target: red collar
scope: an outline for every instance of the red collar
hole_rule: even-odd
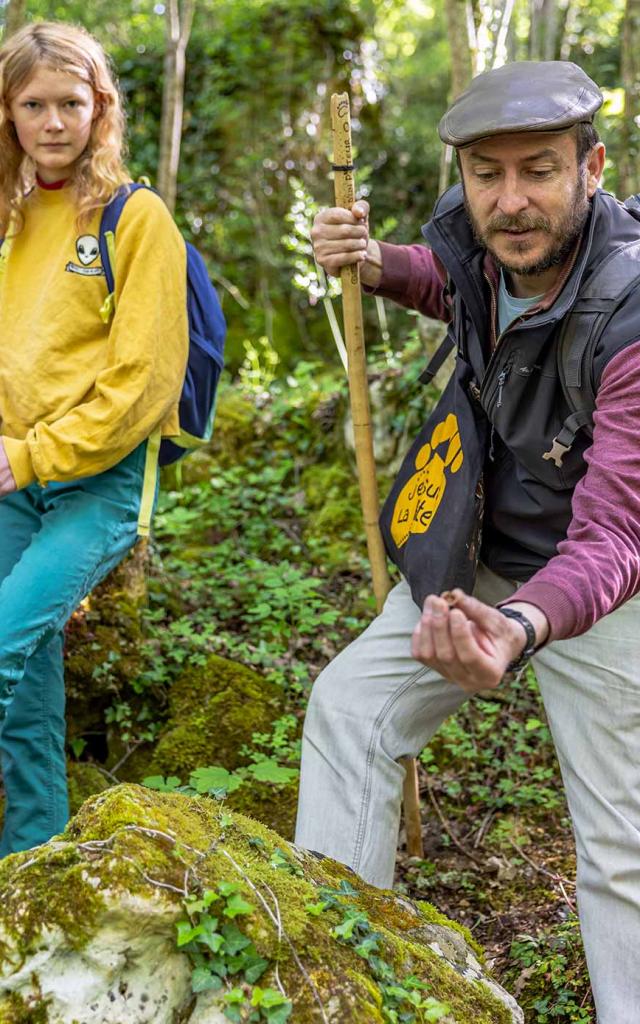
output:
[[[68,179],[63,179],[55,182],[49,183],[45,182],[41,179],[39,175],[36,175],[36,181],[38,186],[43,189],[48,190],[58,190],[64,187]]]

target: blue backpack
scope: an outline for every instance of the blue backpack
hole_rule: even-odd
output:
[[[226,326],[216,291],[210,281],[203,258],[190,243],[185,242],[187,254],[187,304],[189,335],[189,349],[187,367],[179,407],[180,435],[176,438],[163,438],[160,444],[159,465],[167,465],[176,461],[193,449],[206,444],[212,436],[217,385],[223,365],[223,354]],[[126,201],[133,192],[148,185],[137,183],[119,189],[102,214],[99,235],[99,248],[109,294],[100,313],[107,321],[114,309],[114,297],[115,231]]]

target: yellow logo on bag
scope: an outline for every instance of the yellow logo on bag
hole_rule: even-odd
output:
[[[433,431],[430,442],[421,447],[415,458],[416,472],[405,485],[397,499],[391,524],[391,535],[397,547],[402,547],[412,533],[422,533],[427,531],[433,520],[443,497],[446,485],[446,470],[453,474],[459,470],[463,463],[463,455],[457,417],[451,412],[444,420],[437,424]],[[444,457],[435,449],[448,442]]]

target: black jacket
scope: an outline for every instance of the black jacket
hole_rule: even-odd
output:
[[[555,554],[559,542],[565,537],[571,517],[571,502],[574,488],[587,469],[584,454],[591,441],[587,435],[579,436],[560,467],[543,458],[570,412],[557,371],[557,343],[561,322],[602,260],[621,244],[640,238],[640,221],[610,194],[597,190],[572,272],[551,308],[515,322],[501,337],[491,356],[492,322],[496,305],[491,282],[484,269],[486,250],[475,240],[464,208],[461,185],[455,185],[439,199],[430,222],[421,230],[429,245],[448,272],[456,296],[452,326],[460,357],[471,366],[478,390],[477,397],[491,425],[492,444],[485,471],[486,510],[481,558],[491,569],[517,581],[527,580]],[[596,389],[607,362],[622,349],[640,339],[640,296],[630,295],[619,307],[607,325],[594,354],[593,377]]]

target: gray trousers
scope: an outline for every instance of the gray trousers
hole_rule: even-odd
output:
[[[579,638],[554,642],[535,655],[534,664],[559,759],[573,823],[577,849],[579,913],[599,1024],[640,1024],[640,596],[610,614]],[[305,723],[296,843],[342,861],[375,886],[390,887],[393,877],[404,773],[398,759],[419,754],[447,716],[457,711],[468,695],[410,657],[410,637],[420,615],[405,582],[391,590],[381,615],[319,675],[311,695]],[[481,566],[474,595],[491,605],[510,595],[512,584]]]

